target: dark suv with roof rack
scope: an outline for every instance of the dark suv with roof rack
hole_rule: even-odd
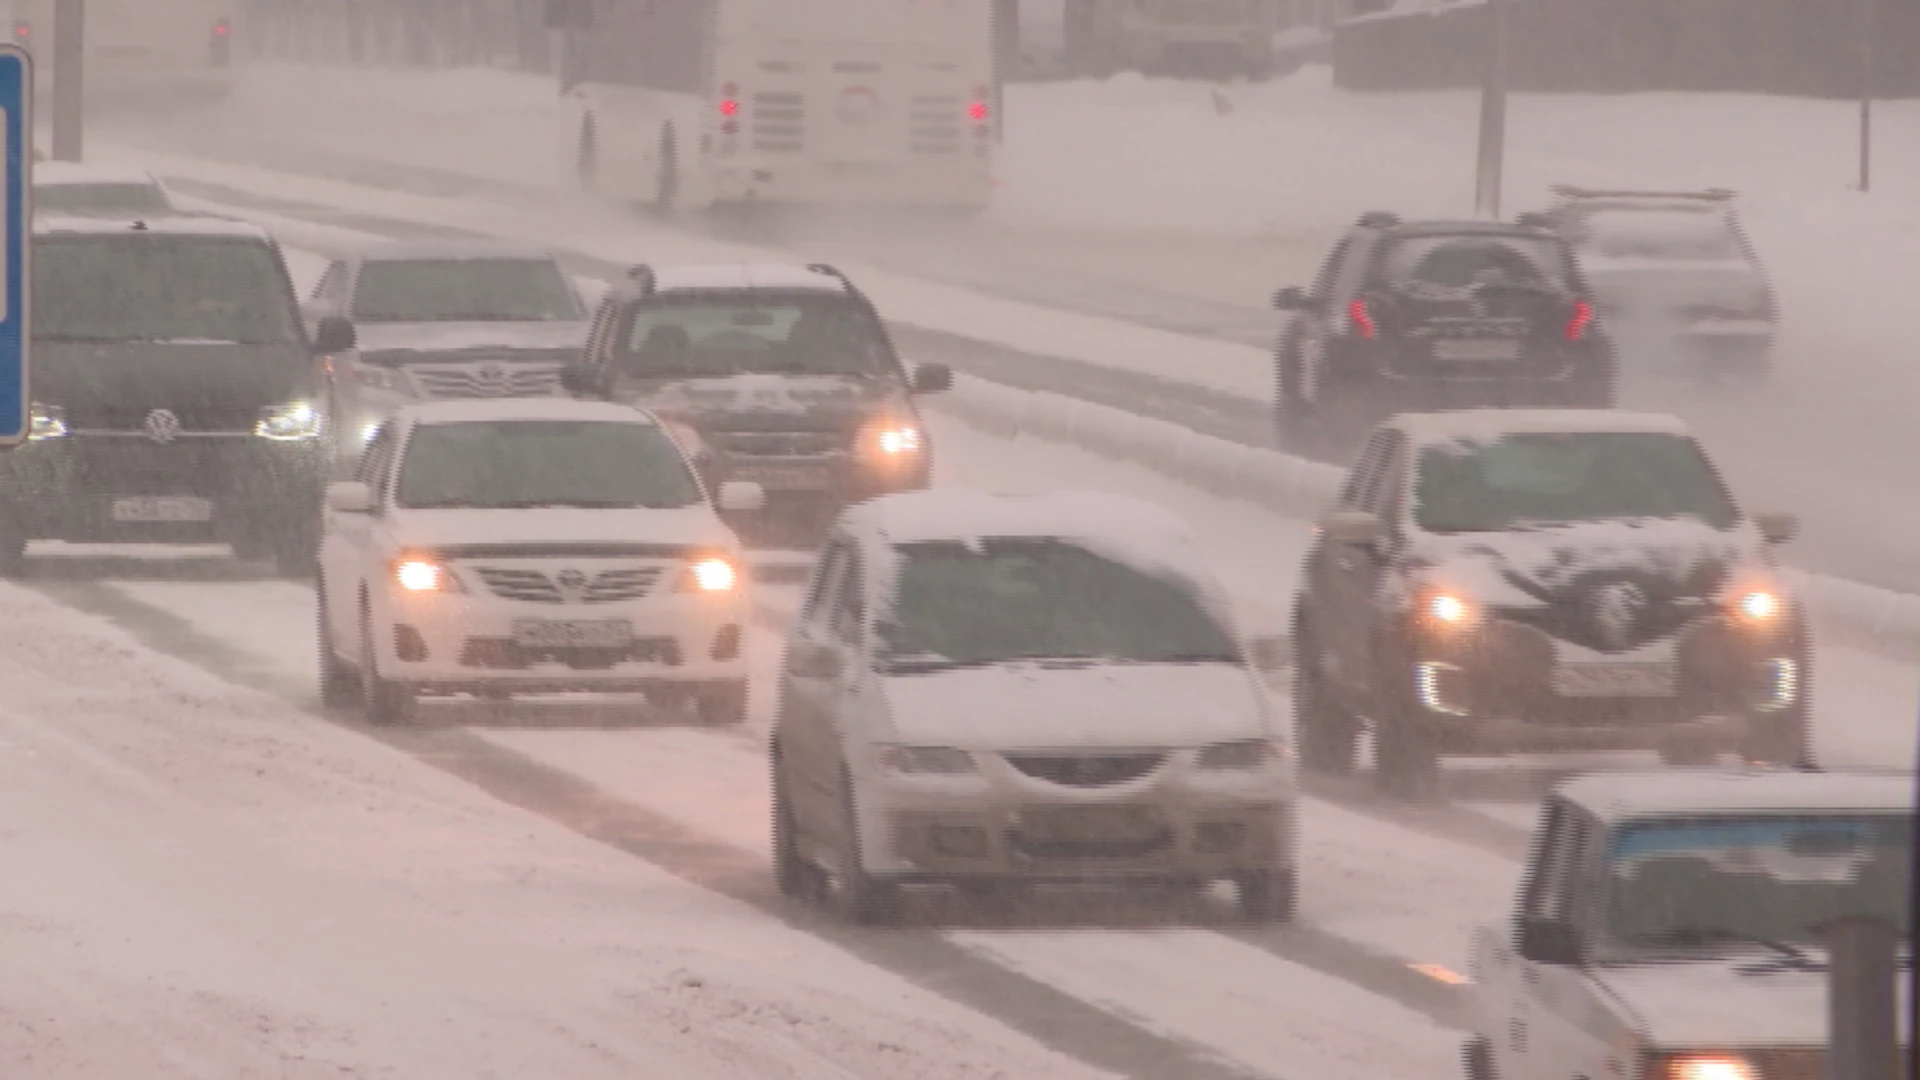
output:
[[[1282,288],[1273,295],[1273,307],[1292,314],[1276,346],[1276,419],[1282,446],[1317,456],[1346,454],[1373,424],[1399,412],[1492,407],[1613,407],[1617,366],[1612,345],[1597,319],[1592,294],[1567,242],[1552,231],[1538,226],[1481,221],[1404,221],[1389,212],[1363,215],[1328,255],[1311,289]]]
[[[874,496],[924,488],[931,482],[933,449],[912,397],[950,388],[952,371],[938,364],[905,369],[872,302],[843,274],[830,265],[637,266],[604,297],[592,321],[582,367],[567,374],[571,389],[644,406],[662,419],[687,451],[711,491],[727,480],[753,481],[766,491],[766,507],[754,520],[734,522],[737,530],[758,543],[817,543],[842,507]]]

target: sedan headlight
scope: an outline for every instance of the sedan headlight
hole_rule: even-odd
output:
[[[263,409],[255,429],[256,436],[278,441],[297,441],[316,439],[322,432],[322,418],[319,409],[310,401],[300,400],[282,405]]]
[[[1203,770],[1258,770],[1285,759],[1286,749],[1282,743],[1265,739],[1253,739],[1212,744],[1201,749],[1196,759],[1196,766]]]
[[[1772,625],[1785,614],[1786,605],[1782,595],[1770,589],[1756,588],[1739,593],[1734,605],[1736,614],[1742,621],[1755,625]]]
[[[916,459],[924,450],[924,435],[916,423],[895,417],[890,417],[868,424],[861,432],[856,449],[858,456],[873,462],[889,464]]]
[[[1759,1080],[1759,1072],[1746,1057],[1736,1054],[1710,1053],[1678,1053],[1664,1056],[1656,1060],[1653,1068],[1648,1071],[1649,1080]]]
[[[1474,624],[1479,618],[1479,609],[1466,595],[1454,590],[1438,588],[1428,590],[1420,594],[1416,607],[1416,616],[1425,625],[1431,628],[1450,631],[1466,629]]]
[[[696,559],[686,564],[682,572],[676,591],[683,592],[720,593],[732,591],[738,587],[741,575],[733,560],[722,556],[714,555]]]
[[[415,593],[433,592],[446,593],[464,593],[465,589],[457,576],[445,565],[425,558],[407,557],[396,561],[394,565],[394,578],[397,585],[404,591]]]
[[[33,403],[30,410],[29,429],[29,441],[35,441],[44,439],[64,437],[69,433],[63,408],[39,403]]]
[[[877,762],[882,770],[897,774],[928,775],[962,775],[974,773],[976,769],[970,753],[956,748],[889,745],[877,747]]]

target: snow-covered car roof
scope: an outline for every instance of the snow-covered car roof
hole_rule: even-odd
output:
[[[74,216],[49,217],[37,220],[34,225],[35,235],[64,234],[87,234],[106,235],[126,233],[240,238],[272,241],[271,233],[257,225],[236,219],[205,216],[179,215],[158,215],[148,218],[125,218]]]
[[[395,241],[366,249],[359,254],[362,262],[489,260],[500,259],[549,261],[554,259],[554,252],[544,247],[529,243],[476,239],[468,240]]]
[[[1656,771],[1587,774],[1564,782],[1557,790],[1562,797],[1585,808],[1607,823],[1651,817],[1690,817],[1789,812],[1908,812],[1914,805],[1914,776],[1910,773],[1846,770],[1826,772],[1751,770],[1667,769]]]
[[[34,187],[78,185],[132,185],[164,187],[157,177],[147,171],[131,167],[105,166],[81,162],[49,161],[37,164],[33,171]]]
[[[1676,415],[1605,410],[1555,409],[1482,409],[1445,412],[1402,414],[1386,422],[1386,426],[1400,429],[1418,446],[1464,441],[1486,442],[1511,434],[1590,433],[1653,433],[1688,436],[1692,429]]]
[[[1097,539],[1155,551],[1192,548],[1196,539],[1184,521],[1163,508],[1141,500],[1102,493],[1068,491],[1033,494],[1004,494],[946,489],[904,493],[872,499],[847,510],[841,521],[844,531],[887,544],[994,538],[1024,538]]]
[[[656,266],[652,268],[654,292],[713,290],[779,289],[814,290],[837,293],[846,291],[846,282],[833,274],[801,264],[755,263],[708,264]]]
[[[658,423],[650,413],[630,405],[599,401],[552,397],[525,397],[478,400],[430,402],[402,408],[394,413],[395,420],[424,425],[448,423],[516,421],[605,421],[652,425]]]

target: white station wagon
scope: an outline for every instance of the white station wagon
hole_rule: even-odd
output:
[[[734,723],[744,719],[747,681],[744,638],[749,613],[742,551],[676,444],[649,414],[627,406],[555,398],[433,403],[401,409],[375,432],[353,478],[329,487],[320,555],[319,654],[322,700],[332,708],[358,702],[375,723],[404,719],[420,693],[510,695],[575,691],[644,692],[654,704],[691,704],[703,723]],[[724,485],[719,502],[728,510],[755,510],[764,498],[756,484]]]

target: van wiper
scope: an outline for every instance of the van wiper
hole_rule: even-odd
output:
[[[1729,928],[1686,925],[1669,928],[1644,937],[1649,943],[1684,947],[1709,945],[1719,943],[1737,943],[1759,945],[1778,953],[1788,965],[1801,970],[1823,970],[1825,965],[1794,945],[1774,939]]]
[[[995,659],[978,659],[960,660],[937,657],[924,657],[890,660],[885,662],[884,673],[891,675],[909,675],[989,667],[1001,662]]]

